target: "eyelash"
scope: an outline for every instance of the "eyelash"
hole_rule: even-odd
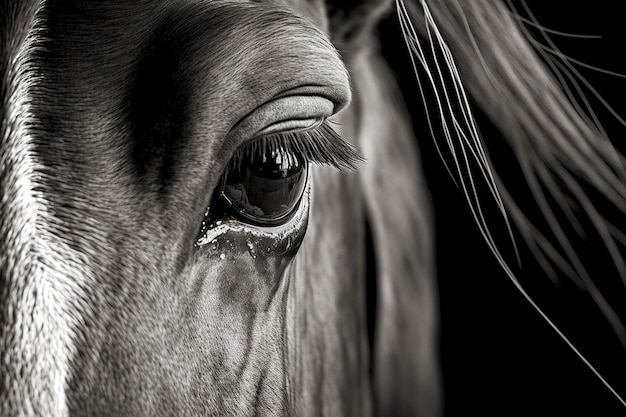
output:
[[[331,166],[340,170],[356,170],[358,165],[364,158],[355,147],[343,139],[327,122],[323,122],[319,127],[310,130],[276,134],[260,137],[244,144],[236,151],[230,162],[226,172],[232,169],[238,169],[246,162],[257,156],[267,152],[272,153],[277,152],[284,155],[295,154],[301,155],[307,162]]]

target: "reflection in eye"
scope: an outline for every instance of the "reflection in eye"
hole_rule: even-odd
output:
[[[226,202],[237,214],[253,222],[263,225],[271,225],[279,222],[295,210],[305,188],[307,179],[307,163],[301,155],[281,148],[267,149],[250,156],[247,162],[244,160],[236,164],[231,164],[231,168],[225,173],[221,182],[220,198]]]

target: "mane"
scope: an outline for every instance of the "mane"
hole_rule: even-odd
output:
[[[626,329],[593,280],[583,259],[570,239],[572,233],[585,237],[588,223],[595,230],[613,264],[614,274],[626,282],[626,266],[620,251],[624,246],[624,233],[610,221],[617,214],[622,220],[626,210],[626,173],[623,156],[614,148],[582,92],[580,83],[585,84],[593,94],[598,95],[555,46],[524,4],[528,18],[519,16],[511,2],[439,0],[408,2],[396,0],[396,7],[402,31],[406,41],[428,113],[429,128],[446,167],[462,190],[483,238],[511,281],[532,306],[620,401],[626,407],[625,402],[543,311],[522,286],[492,231],[493,222],[485,214],[485,199],[480,190],[486,186],[512,240],[514,225],[548,276],[554,279],[560,272],[587,290],[610,324],[622,344],[626,347]],[[527,216],[494,168],[473,116],[472,103],[477,104],[499,130],[516,157],[538,211],[546,221],[539,226]],[[538,27],[548,47],[533,39],[523,23]],[[428,109],[424,91],[431,91],[435,104]],[[555,60],[545,55],[547,49],[561,60]]]

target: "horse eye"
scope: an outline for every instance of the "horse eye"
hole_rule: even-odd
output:
[[[297,207],[307,183],[307,161],[298,153],[278,148],[249,153],[247,157],[233,159],[220,181],[219,192],[217,197],[228,211],[250,222],[260,225],[277,225],[284,221]]]

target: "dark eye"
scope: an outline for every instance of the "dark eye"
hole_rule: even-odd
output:
[[[275,225],[281,223],[296,209],[301,198],[307,182],[307,161],[297,153],[282,148],[264,149],[257,148],[234,157],[219,183],[214,200],[228,214],[233,214],[255,224],[262,225]]]

